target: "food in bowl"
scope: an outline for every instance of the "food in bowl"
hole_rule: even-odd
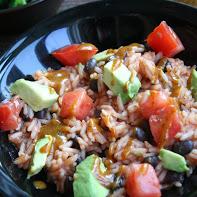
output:
[[[18,148],[18,157],[14,162],[19,168],[28,169],[27,178],[30,179],[42,170],[46,170],[47,174],[46,180],[56,183],[58,192],[64,192],[64,185],[68,180],[73,182],[74,197],[108,196],[157,197],[161,196],[161,190],[173,186],[181,187],[185,177],[191,175],[197,164],[195,131],[196,127],[197,72],[194,67],[185,66],[183,61],[173,57],[184,49],[183,44],[173,30],[163,21],[147,38],[148,47],[141,44],[135,43],[115,49],[109,49],[99,52],[93,44],[85,43],[71,45],[55,51],[51,54],[64,66],[58,70],[37,71],[33,76],[28,76],[13,83],[10,88],[12,98],[4,101],[0,104],[0,127],[2,131],[8,131],[9,140]],[[47,187],[43,182],[39,188],[38,179],[35,183],[36,188],[43,189]]]

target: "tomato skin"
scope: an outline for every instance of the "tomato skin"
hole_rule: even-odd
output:
[[[156,114],[158,110],[162,108],[168,104],[168,97],[163,92],[159,91],[152,90],[147,92],[147,94],[149,94],[147,98],[139,103],[139,105],[141,113],[145,119],[148,119],[151,115]]]
[[[75,90],[74,91],[68,92],[64,94],[61,108],[60,115],[61,117],[66,118],[73,116],[80,120],[83,120],[90,112],[93,106],[93,100],[89,97],[84,89],[80,88]]]
[[[140,112],[144,118],[149,120],[150,129],[155,141],[160,148],[164,146],[167,146],[172,144],[174,140],[176,134],[181,131],[181,123],[178,110],[178,107],[176,103],[173,98],[169,97],[164,93],[160,91],[151,90],[148,95],[144,95],[145,98],[147,96],[147,98],[143,99],[139,103]]]
[[[90,97],[86,95],[84,101],[86,102],[82,102],[82,104],[80,106],[79,111],[77,117],[79,120],[83,120],[89,113],[93,106],[93,102],[91,98]]]
[[[159,197],[161,196],[160,185],[159,181],[156,175],[154,168],[149,164],[133,164],[126,181],[126,190],[129,197]]]
[[[155,51],[158,52],[162,52],[164,56],[168,57],[172,57],[184,50],[184,47],[182,43],[176,34],[171,27],[169,27],[165,21],[162,21],[159,26],[156,27],[153,31],[153,32],[148,35],[147,40],[148,45]]]
[[[52,52],[52,55],[65,66],[74,66],[80,63],[85,64],[92,56],[98,52],[98,50],[94,45],[87,43],[84,43],[80,44],[76,44],[70,45]]]
[[[181,131],[181,127],[179,115],[177,111],[176,106],[172,105],[169,105],[164,108],[159,110],[156,115],[152,115],[149,120],[150,129],[155,141],[159,147],[167,146],[172,144],[174,140],[176,134]]]
[[[4,131],[15,130],[18,126],[19,122],[20,124],[20,119],[19,115],[22,107],[20,104],[19,100],[15,98],[12,99],[6,102],[2,102],[0,105],[0,129]]]

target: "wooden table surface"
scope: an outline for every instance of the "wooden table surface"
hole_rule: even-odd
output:
[[[6,35],[0,34],[0,55],[17,39],[20,34],[14,34]],[[96,0],[64,0],[61,7],[58,12],[60,12],[67,9],[74,7],[78,5],[84,4],[89,2],[98,1]],[[197,7],[197,0],[178,0],[176,1],[181,1],[183,2],[192,4],[194,6],[196,5]]]

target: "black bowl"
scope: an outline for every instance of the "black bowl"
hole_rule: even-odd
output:
[[[106,0],[85,5],[66,11],[36,26],[31,30],[23,35],[0,59],[0,100],[10,97],[9,88],[10,84],[16,80],[34,72],[39,69],[47,69],[48,67],[59,68],[60,64],[53,59],[48,53],[69,44],[83,42],[89,42],[95,44],[101,50],[109,48],[113,48],[135,42],[144,42],[146,37],[162,20],[166,20],[169,25],[175,30],[180,37],[186,49],[179,57],[185,60],[186,64],[191,65],[196,64],[197,60],[197,10],[192,7],[170,1],[158,0]],[[0,190],[6,196],[34,196],[38,197],[45,196],[57,197],[62,196],[57,193],[53,184],[49,184],[47,189],[42,191],[37,190],[33,187],[32,180],[26,180],[26,172],[16,167],[13,162],[16,157],[17,152],[14,146],[8,142],[7,133],[0,133],[0,171],[1,175],[0,182]],[[181,189],[174,189],[163,192],[163,197],[174,196],[197,196],[196,192],[195,183],[187,179]],[[68,180],[65,185],[66,189],[65,196],[72,196],[72,185]],[[44,170],[42,173],[32,179],[46,180],[46,178]]]
[[[16,8],[0,9],[0,22],[1,26],[0,28],[0,32],[9,33],[17,32],[21,32],[26,29],[30,27],[39,21],[55,14],[60,5],[63,0],[37,0],[32,2],[31,2],[26,5],[17,7]]]

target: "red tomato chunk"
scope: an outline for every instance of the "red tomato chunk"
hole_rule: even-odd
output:
[[[129,174],[126,181],[126,190],[129,197],[159,197],[161,196],[160,185],[159,181],[156,175],[154,168],[149,164],[133,164],[133,165]]]
[[[88,96],[86,92],[83,88],[80,88],[75,90],[64,94],[62,103],[60,115],[64,118],[72,117],[73,116],[80,120],[82,120],[86,118],[86,116],[88,116],[93,106],[93,100]]]
[[[147,40],[148,45],[155,51],[158,52],[162,52],[164,56],[168,57],[172,57],[184,50],[184,47],[182,43],[176,34],[170,26],[169,27],[165,21],[162,21],[159,26],[156,27],[153,31],[153,32],[148,35]]]
[[[178,115],[176,107],[174,105],[170,105],[160,110],[157,115],[152,115],[149,120],[149,122],[152,134],[156,143],[157,143],[159,147],[162,147],[166,145],[170,145],[172,144],[176,134],[181,130],[180,120]]]
[[[18,126],[20,122],[20,118],[19,116],[21,109],[22,108],[19,100],[14,97],[10,101],[4,102],[3,101],[0,105],[0,129],[4,131],[14,130],[17,129]]]
[[[143,98],[139,105],[141,113],[144,118],[149,120],[150,129],[155,141],[160,148],[164,146],[167,146],[172,144],[177,133],[181,131],[181,121],[179,115],[179,110],[177,105],[174,99],[165,95],[163,92],[159,91],[152,90],[146,93],[145,93],[144,97],[148,97],[147,98]]]
[[[97,53],[98,49],[92,44],[88,43],[83,43],[81,44],[75,44],[68,46],[65,47],[60,49],[53,52],[52,55],[65,66],[74,66],[80,63],[85,64],[86,64],[87,61],[92,58],[93,55]]]
[[[140,105],[140,109],[142,114],[144,118],[148,119],[151,115],[156,114],[158,110],[159,110],[168,104],[168,97],[163,92],[159,91],[152,90],[150,91],[146,91],[144,97],[148,97],[141,101],[139,105]]]

